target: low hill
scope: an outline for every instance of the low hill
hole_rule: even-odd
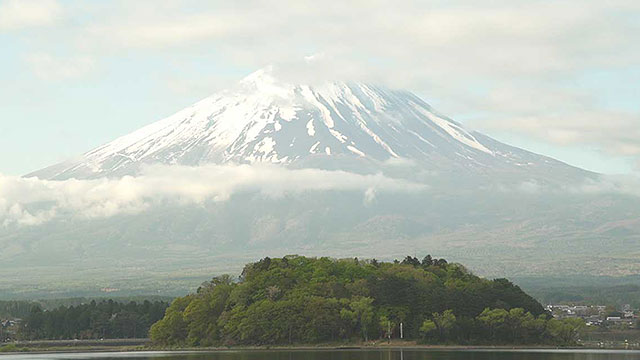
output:
[[[539,343],[568,344],[574,342],[580,323],[549,319],[541,304],[506,279],[487,280],[473,275],[460,264],[450,264],[444,259],[406,257],[403,261],[383,262],[372,260],[317,258],[288,256],[275,259],[268,258],[246,265],[238,282],[233,281],[229,275],[217,277],[201,286],[196,293],[174,300],[162,320],[153,325],[149,333],[157,345],[174,346],[262,345],[355,342],[393,337],[434,342],[476,343]]]

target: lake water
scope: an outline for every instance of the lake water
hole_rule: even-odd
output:
[[[87,359],[105,360],[112,359],[124,360],[129,359],[142,360],[146,359],[169,360],[517,360],[605,360],[640,359],[640,351],[592,350],[470,350],[428,350],[424,349],[400,350],[333,350],[255,351],[237,350],[209,352],[133,352],[111,353],[68,353],[46,354],[15,354],[0,355],[0,360],[41,360],[74,359],[78,360]]]

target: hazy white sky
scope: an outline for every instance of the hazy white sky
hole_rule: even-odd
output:
[[[319,76],[377,82],[414,91],[444,113],[466,125],[502,140],[588,169],[608,173],[632,173],[640,170],[640,39],[640,2],[636,0],[482,1],[391,1],[365,0],[327,2],[309,1],[199,1],[177,0],[124,1],[0,0],[0,173],[20,175],[76,155],[183,108],[255,70],[270,63],[285,63],[316,53],[325,58]]]

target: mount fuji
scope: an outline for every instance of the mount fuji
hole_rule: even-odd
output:
[[[555,160],[506,145],[479,133],[466,130],[462,125],[440,114],[411,92],[361,83],[325,82],[314,86],[289,83],[278,79],[272,66],[248,75],[233,88],[216,93],[177,113],[88,152],[79,159],[52,166],[28,175],[50,180],[62,180],[71,178],[86,179],[137,174],[143,165],[156,164],[196,166],[206,164],[251,164],[264,162],[297,167],[318,167],[341,168],[375,171],[379,163],[395,159],[407,159],[431,170],[460,170],[473,172],[510,171],[536,177],[550,174],[563,175],[570,173],[584,176],[588,173]]]
[[[285,177],[298,171],[308,171],[295,184],[325,181],[330,184],[317,191],[277,192],[277,196],[266,196],[254,186],[231,194],[226,201],[200,201],[188,203],[151,202],[139,212],[124,212],[102,217],[57,217],[39,225],[0,227],[0,272],[6,275],[0,282],[0,290],[22,289],[28,283],[40,292],[93,288],[127,289],[141,293],[181,291],[216,273],[239,271],[241,264],[263,257],[291,254],[372,257],[383,259],[426,253],[471,265],[472,270],[484,276],[627,275],[640,273],[640,200],[618,192],[581,191],[580,184],[599,182],[602,176],[501,142],[469,129],[441,114],[411,92],[357,82],[312,82],[306,85],[285,80],[274,67],[268,67],[251,74],[231,88],[212,95],[168,117],[94,149],[77,158],[25,175],[25,181],[40,181],[51,187],[89,189],[87,198],[77,199],[75,191],[61,200],[73,209],[102,196],[109,181],[125,180],[124,184],[149,177],[148,168],[189,169],[181,179],[203,177],[192,193],[213,181],[242,182],[244,178],[213,180],[198,173],[198,169],[272,169],[283,169],[286,175],[278,180],[284,190],[295,182]],[[381,179],[421,185],[426,191],[362,192],[361,179]],[[346,189],[329,186],[346,176],[350,184]],[[130,197],[130,187],[118,187],[118,196]],[[47,198],[28,207],[46,206],[52,199]],[[99,211],[111,210],[115,206],[108,201]],[[138,184],[136,190],[146,190],[148,186]],[[331,174],[331,181],[317,175]]]

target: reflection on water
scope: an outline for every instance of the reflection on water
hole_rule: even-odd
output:
[[[109,353],[26,354],[6,355],[0,356],[0,360],[29,360],[88,359],[96,359],[105,360],[112,359],[125,360],[129,359],[142,360],[146,359],[167,360],[517,360],[623,360],[640,359],[640,351],[565,350],[428,350],[424,349],[400,350],[328,350],[256,351],[236,350],[209,352],[143,352]]]

